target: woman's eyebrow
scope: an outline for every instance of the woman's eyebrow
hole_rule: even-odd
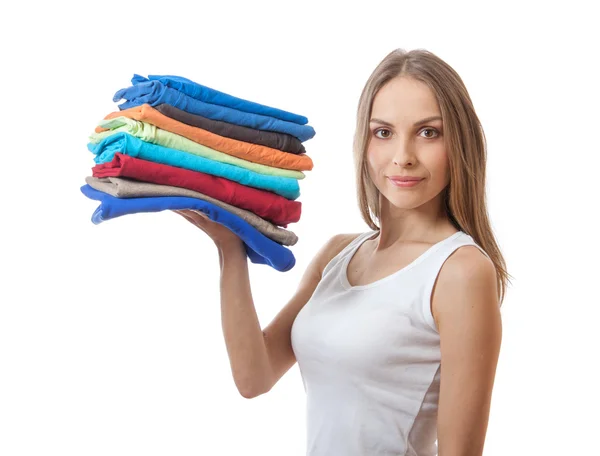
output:
[[[432,116],[423,119],[415,123],[414,126],[418,126],[436,120],[442,120],[442,116]],[[380,124],[391,127],[395,127],[392,123],[376,118],[371,118],[370,121],[371,122],[379,123]]]

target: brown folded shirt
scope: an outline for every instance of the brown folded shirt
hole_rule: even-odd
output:
[[[243,219],[267,237],[282,245],[288,246],[292,246],[296,244],[298,240],[297,235],[289,230],[278,227],[255,214],[249,211],[239,208],[198,192],[184,188],[161,185],[129,179],[116,177],[98,178],[91,176],[85,178],[87,184],[96,190],[104,192],[118,198],[128,198],[158,196],[181,196],[201,199],[220,207],[238,216]]]
[[[283,133],[260,130],[230,123],[211,119],[198,115],[192,114],[168,104],[163,103],[154,108],[160,112],[169,117],[189,125],[198,127],[226,137],[250,143],[259,144],[286,152],[296,154],[302,154],[306,153],[304,145],[295,137],[291,135]]]
[[[184,137],[202,145],[235,157],[256,163],[277,168],[299,171],[311,170],[313,166],[312,158],[305,154],[297,155],[284,152],[268,147],[241,141],[221,136],[201,128],[188,125],[164,115],[148,104],[141,105],[108,114],[104,119],[110,119],[122,116],[151,124],[158,128]],[[108,130],[97,125],[95,131],[98,133]]]
[[[300,140],[294,136],[273,131],[260,130],[217,120],[210,119],[196,114],[192,114],[169,104],[164,103],[154,107],[166,116],[192,126],[204,129],[225,137],[255,144],[259,144],[293,154],[305,154],[306,150]]]

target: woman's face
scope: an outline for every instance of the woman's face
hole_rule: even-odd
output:
[[[374,98],[370,123],[370,137],[367,153],[368,170],[371,178],[380,192],[391,204],[391,208],[412,209],[420,206],[432,200],[442,192],[449,182],[449,170],[446,150],[443,137],[443,126],[439,107],[433,92],[423,83],[410,78],[400,77],[391,80],[381,88]],[[394,176],[407,176],[423,178],[419,183],[411,187],[401,187],[389,179]],[[424,119],[440,116],[438,120],[430,120],[420,123]]]

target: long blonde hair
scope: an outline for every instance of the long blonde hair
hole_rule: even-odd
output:
[[[410,77],[424,83],[434,92],[441,111],[444,128],[445,144],[448,155],[450,174],[450,183],[444,191],[444,202],[447,215],[453,226],[469,235],[489,256],[496,267],[500,306],[504,299],[509,275],[506,269],[506,263],[493,234],[487,212],[485,187],[487,154],[485,136],[467,89],[460,77],[448,64],[429,51],[421,49],[408,51],[397,49],[389,53],[377,66],[366,83],[359,100],[353,148],[356,176],[358,204],[363,219],[371,229],[380,230],[375,221],[380,219],[379,192],[369,176],[366,157],[366,152],[370,138],[369,121],[371,116],[374,97],[383,86],[392,79],[401,76]]]

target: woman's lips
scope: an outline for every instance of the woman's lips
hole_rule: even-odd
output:
[[[395,186],[403,188],[412,187],[416,186],[417,185],[423,180],[422,178],[417,180],[403,180],[388,178]]]

